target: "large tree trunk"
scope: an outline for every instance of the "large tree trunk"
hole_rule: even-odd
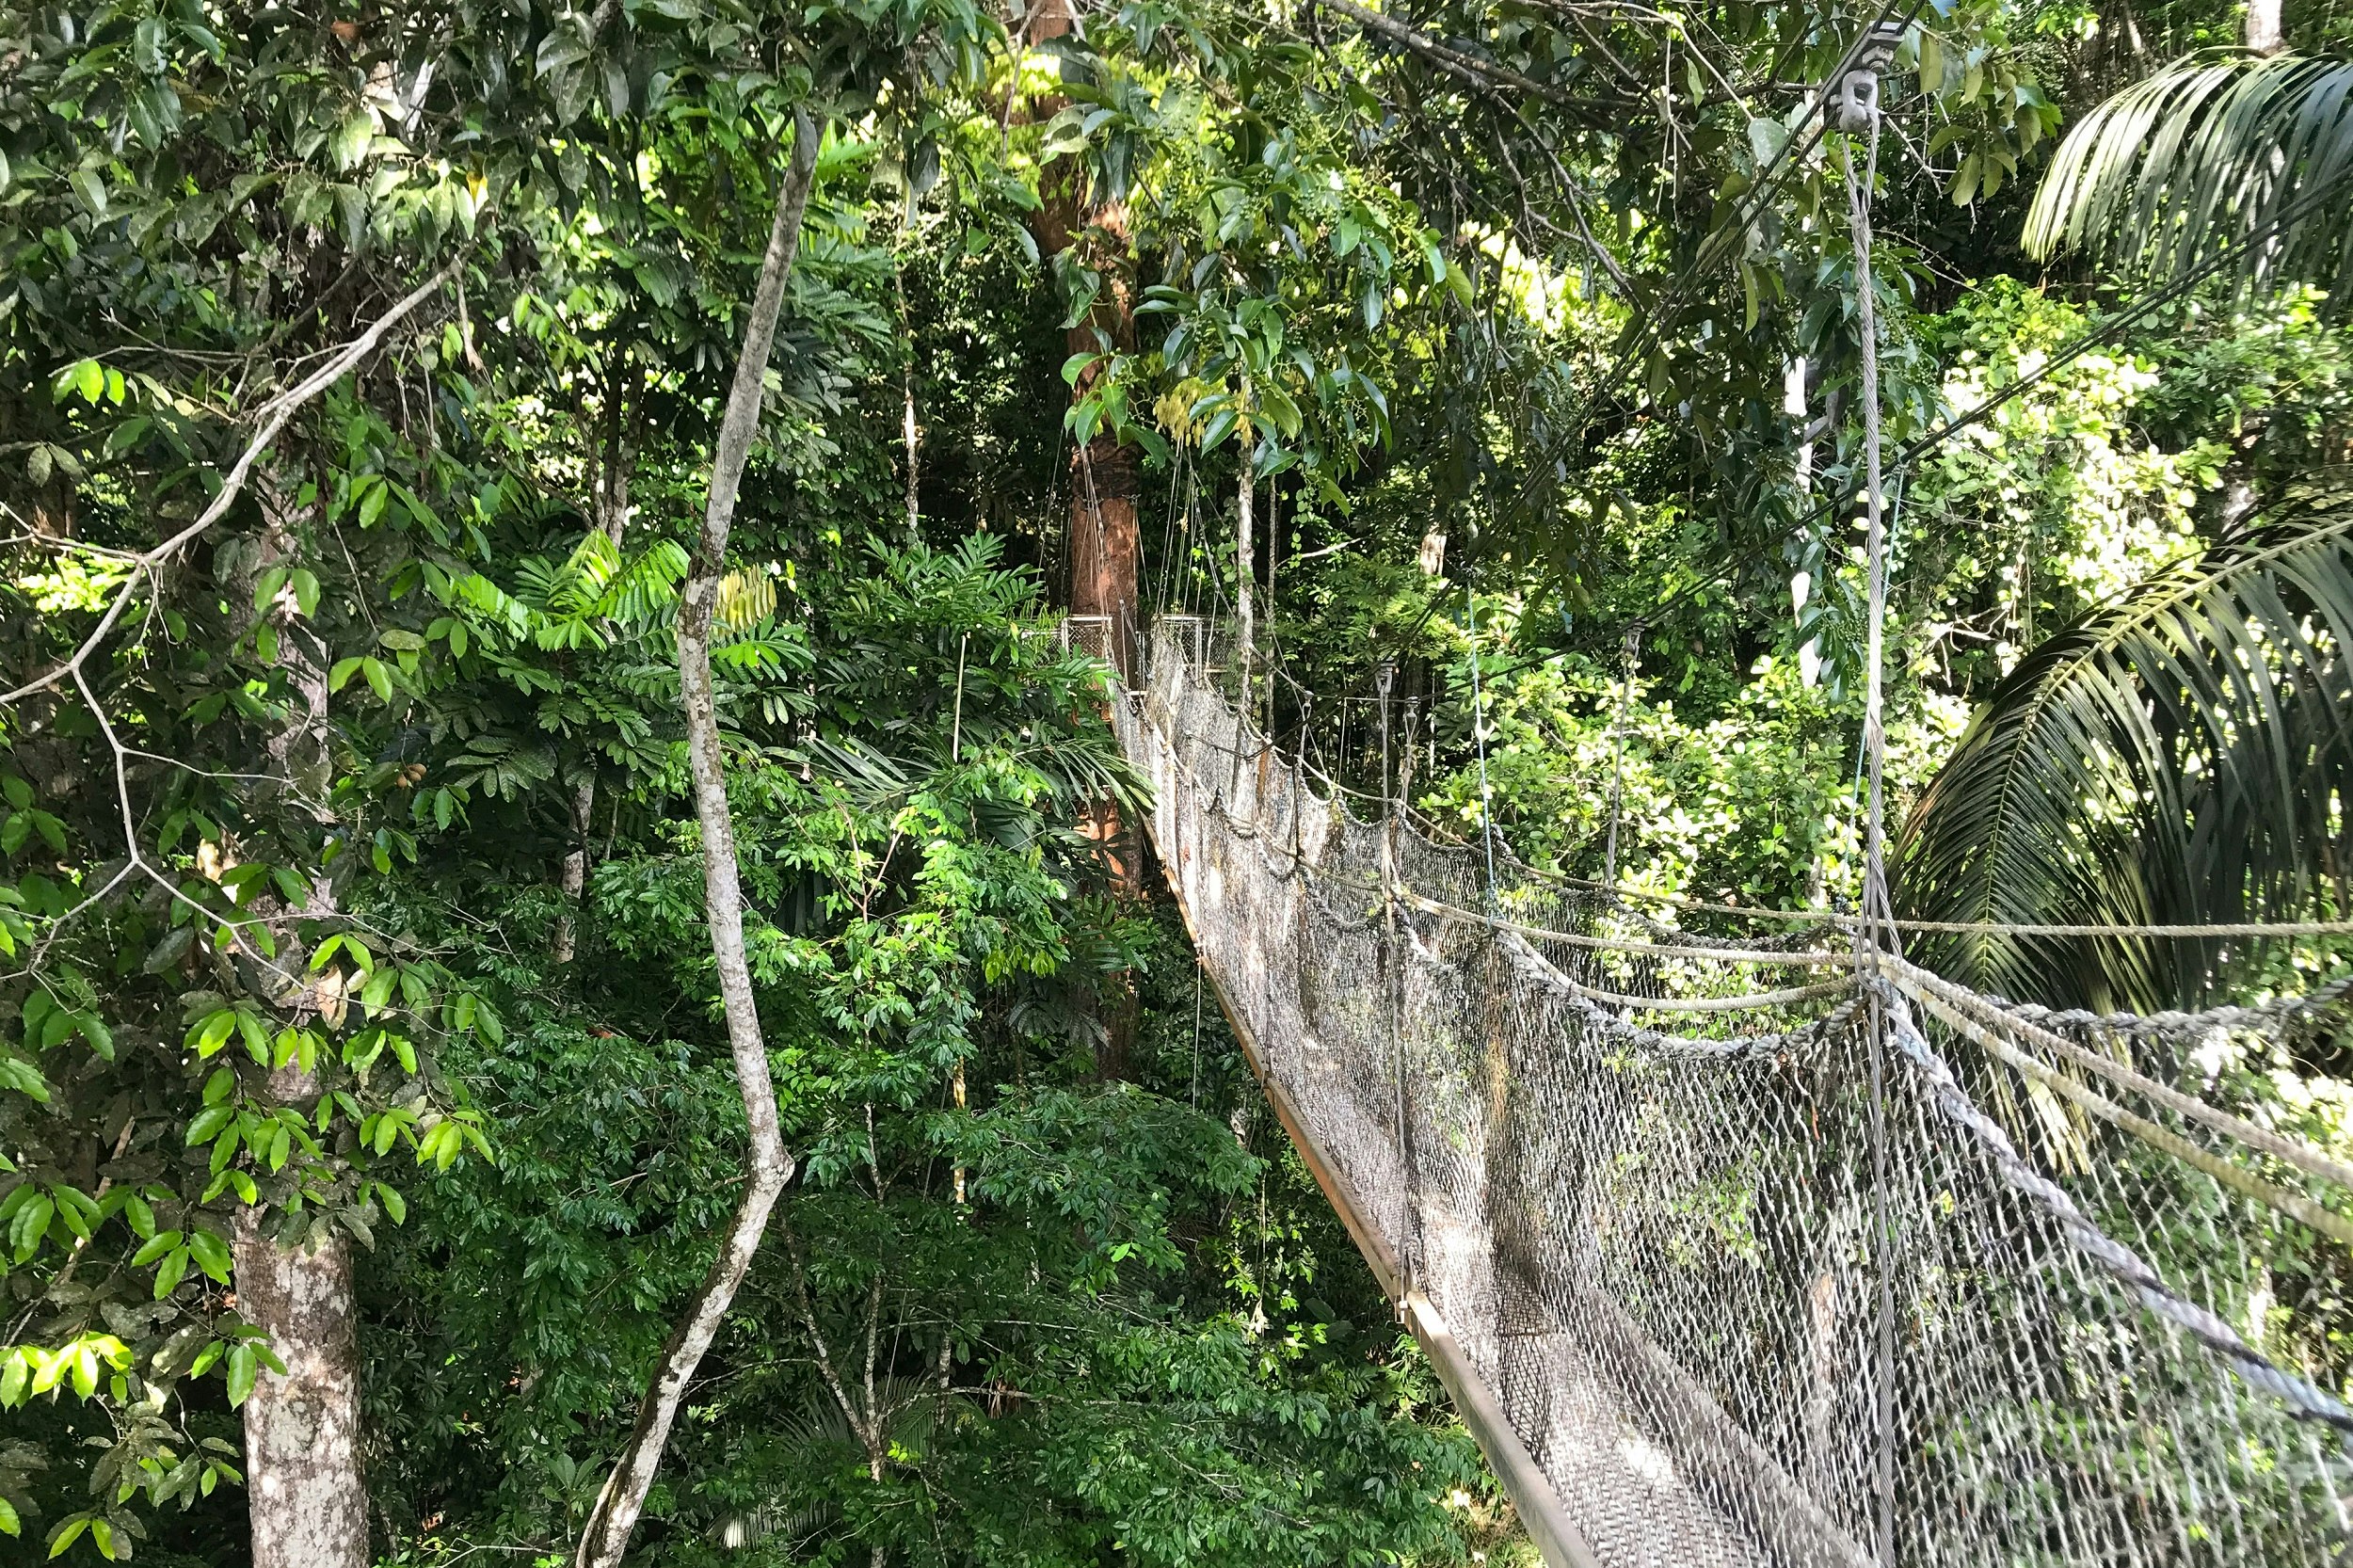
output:
[[[819,131],[806,109],[795,114],[795,145],[778,201],[714,456],[701,536],[680,604],[678,644],[692,787],[702,837],[708,922],[748,1141],[743,1197],[706,1279],[687,1304],[663,1351],[634,1427],[584,1530],[576,1559],[577,1568],[618,1568],[666,1446],[667,1435],[700,1361],[717,1336],[794,1164],[783,1147],[774,1088],[744,946],[743,900],[710,658],[710,634],[741,478],[761,416],[762,386],[785,285],[792,266],[818,152]]]
[[[257,1568],[364,1568],[369,1560],[365,1489],[359,1463],[360,1411],[355,1304],[347,1240],[320,1226],[312,1247],[281,1248],[249,1209],[232,1224],[233,1273],[241,1314],[264,1332],[285,1372],[263,1368],[244,1406],[252,1560]],[[296,413],[356,370],[396,325],[462,273],[462,252],[303,377],[259,407],[249,440],[197,518],[136,557],[139,568],[159,568],[215,527],[239,499],[260,465]],[[297,799],[325,800],[331,771],[326,750],[328,697],[323,651],[299,622],[290,587],[261,613],[273,620],[300,704],[294,721],[267,745],[274,777]],[[70,658],[0,696],[0,706],[78,678],[80,671],[129,608],[147,574],[134,571]],[[267,528],[254,576],[292,555],[298,542],[283,498],[272,492],[262,498]],[[280,1103],[313,1110],[319,1089],[312,1074],[273,1072],[266,1094]],[[271,1001],[294,1015],[314,1010],[322,1000],[314,984],[295,981]],[[330,889],[319,879],[300,913],[313,919],[334,912]],[[251,912],[265,920],[284,911],[257,901]],[[249,602],[250,580],[232,600]]]
[[[1105,431],[1073,452],[1068,522],[1070,575],[1068,607],[1073,617],[1099,617],[1103,632],[1099,654],[1128,680],[1137,671],[1140,536],[1138,523],[1139,471],[1134,451]],[[1045,185],[1032,228],[1041,254],[1048,257],[1091,242],[1089,234],[1125,241],[1126,215],[1115,201],[1091,202],[1083,173],[1067,166]],[[1065,346],[1071,354],[1099,351],[1104,337],[1120,349],[1134,347],[1133,307],[1116,256],[1095,257],[1104,286],[1089,316],[1068,329]],[[1143,887],[1137,846],[1114,802],[1100,800],[1082,807],[1081,830],[1097,844],[1102,862],[1122,893],[1139,896]],[[1117,1080],[1128,1075],[1141,1008],[1132,974],[1124,971],[1106,982],[1108,1002],[1096,1064],[1101,1077]],[[1066,36],[1075,29],[1071,0],[1038,0],[1027,37],[1033,44]],[[1032,116],[1048,119],[1063,105],[1058,98],[1031,105]],[[1094,371],[1088,371],[1074,390],[1074,399],[1086,396]]]
[[[1101,655],[1127,678],[1135,673],[1139,585],[1138,472],[1133,451],[1100,434],[1077,453],[1073,476],[1073,500],[1068,521],[1071,563],[1070,609],[1074,616],[1104,617],[1105,633]]]
[[[1126,676],[1133,673],[1140,549],[1137,518],[1139,476],[1135,454],[1106,431],[1073,452],[1069,523],[1071,574],[1069,603],[1073,616],[1104,616],[1107,628],[1103,656]],[[1048,257],[1077,248],[1100,249],[1104,239],[1125,246],[1127,221],[1123,208],[1113,200],[1092,201],[1083,172],[1067,163],[1041,190],[1041,204],[1032,226],[1041,253]],[[1136,342],[1132,305],[1117,254],[1092,257],[1104,284],[1090,313],[1068,330],[1065,346],[1072,354],[1099,351],[1106,337],[1116,348],[1131,349]],[[1064,37],[1075,30],[1070,0],[1039,0],[1029,37],[1034,44]],[[1058,98],[1032,104],[1031,115],[1048,118],[1063,105]],[[1094,372],[1088,372],[1074,390],[1074,399],[1087,394]]]

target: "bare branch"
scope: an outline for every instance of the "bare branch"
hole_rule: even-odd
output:
[[[257,965],[295,987],[301,984],[299,978],[253,943],[244,929],[251,925],[266,928],[268,921],[256,917],[230,919],[189,897],[165,871],[147,859],[140,846],[129,794],[128,758],[141,754],[123,744],[88,682],[86,672],[76,664],[71,676],[110,752],[118,803],[123,823],[125,856],[123,867],[104,884],[57,917],[29,952],[25,966],[16,975],[36,974],[54,944],[81,915],[108,897],[125,880],[136,872],[154,882],[169,898],[187,906],[212,924]]]
[[[858,1422],[859,1414],[835,1367],[808,1288],[806,1264],[788,1226],[787,1235],[792,1256],[792,1280],[796,1302],[803,1323],[810,1335],[817,1368],[846,1420],[854,1426]]]
[[[258,430],[226,474],[221,488],[192,522],[156,546],[133,557],[137,569],[122,585],[100,621],[66,663],[0,696],[0,704],[12,703],[77,677],[85,664],[120,621],[143,578],[152,580],[158,568],[223,518],[242,491],[254,465],[297,410],[332,386],[377,347],[389,330],[445,284],[464,264],[462,254],[449,263],[300,382],[262,405]]]
[[[741,480],[761,416],[763,384],[785,286],[792,267],[818,152],[819,130],[805,108],[795,111],[795,143],[778,200],[716,448],[700,539],[680,600],[677,634],[693,789],[702,837],[708,921],[749,1143],[744,1193],[710,1271],[664,1346],[635,1426],[591,1512],[575,1558],[578,1568],[617,1568],[664,1454],[669,1431],[698,1364],[715,1337],[756,1252],[773,1207],[795,1167],[782,1142],[775,1094],[744,945],[744,904],[710,659],[711,628]]]
[[[1578,98],[1551,84],[1541,82],[1496,63],[1472,56],[1389,17],[1349,0],[1314,0],[1317,4],[1396,42],[1458,76],[1491,91],[1501,86],[1511,86],[1559,106],[1588,110],[1601,106],[1592,100]]]

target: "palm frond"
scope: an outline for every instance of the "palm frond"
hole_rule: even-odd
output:
[[[920,766],[891,756],[867,741],[855,736],[812,739],[808,746],[809,754],[862,809],[887,810],[912,792]]]
[[[2243,285],[2260,290],[2287,280],[2317,283],[2341,298],[2353,278],[2353,248],[2346,246],[2345,204],[2353,201],[2353,61],[2289,55],[2264,57],[2233,51],[2194,55],[2118,93],[2079,122],[2059,144],[2026,218],[2023,244],[2037,258],[2073,248],[2139,276],[2170,280],[2222,262]]]
[[[484,573],[470,570],[450,578],[452,596],[458,605],[474,612],[487,620],[503,627],[508,635],[519,637],[525,634],[532,623],[533,610],[528,602],[507,593]],[[525,568],[535,564],[525,562]]]
[[[2090,614],[2032,651],[1992,695],[1913,813],[1895,853],[1898,913],[1932,921],[2065,924],[2229,923],[2342,916],[2353,753],[2353,508],[2280,523],[2216,547]],[[2180,1006],[2219,989],[2258,956],[2255,943],[2209,939],[2028,937],[1996,934],[1929,936],[1920,955],[1957,980],[2009,995],[2100,1007]]]

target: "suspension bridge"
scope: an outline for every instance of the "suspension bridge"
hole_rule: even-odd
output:
[[[1650,911],[1610,888],[1545,879],[1486,841],[1452,842],[1385,783],[1380,800],[1337,788],[1238,711],[1223,636],[1204,620],[1166,616],[1119,663],[1133,669],[1112,712],[1124,749],[1156,791],[1147,830],[1211,982],[1282,1123],[1438,1371],[1551,1565],[2342,1564],[2353,1534],[2353,1413],[2269,1339],[2269,1263],[2353,1243],[2353,1170],[2221,1091],[2228,1068],[2305,1031],[2343,1028],[2343,988],[2198,1014],[2095,1017],[2011,1003],[1945,982],[1825,912]]]
[[[2353,1166],[2286,1128],[2272,1065],[2345,1034],[2353,976],[2257,1003],[2183,1013],[2095,1016],[1984,995],[1907,959],[1883,866],[1885,529],[1870,217],[1879,132],[1878,80],[1907,24],[1888,2],[1819,92],[1808,135],[1865,133],[1839,162],[1853,248],[1863,430],[1860,469],[1823,512],[1859,495],[1867,592],[1863,904],[1852,915],[1646,903],[1613,883],[1590,884],[1545,876],[1513,859],[1483,820],[1478,843],[1461,843],[1410,808],[1411,742],[1393,757],[1385,688],[1377,796],[1337,786],[1257,723],[1248,570],[1233,584],[1238,639],[1204,617],[1162,613],[1146,634],[1097,615],[1069,624],[1119,675],[1112,713],[1124,751],[1155,790],[1147,831],[1219,1000],[1286,1129],[1445,1384],[1553,1568],[2286,1567],[2353,1562],[2353,1414],[2338,1396],[2349,1315],[2336,1289],[2353,1237]],[[1898,469],[2032,383],[2025,377],[1899,452]],[[2151,942],[2248,937],[2246,928],[2139,928]],[[1993,940],[2121,934],[2015,925],[1974,932]]]

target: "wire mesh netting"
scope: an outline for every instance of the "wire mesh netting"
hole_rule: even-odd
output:
[[[2343,1032],[2342,991],[2194,1016],[2095,1020],[1999,1003],[1887,957],[1857,983],[1853,933],[1833,920],[1659,923],[1604,891],[1545,881],[1492,846],[1451,843],[1408,814],[1327,788],[1235,713],[1210,630],[1195,621],[1157,630],[1143,687],[1113,705],[1124,746],[1157,789],[1150,830],[1212,979],[1393,1288],[1427,1296],[1510,1425],[1549,1484],[1581,1555],[1599,1564],[2297,1564],[2347,1561],[2350,1416],[2336,1399],[2353,1320],[2342,1298],[2353,1170],[2285,1127],[2265,1066],[2302,1032]]]

